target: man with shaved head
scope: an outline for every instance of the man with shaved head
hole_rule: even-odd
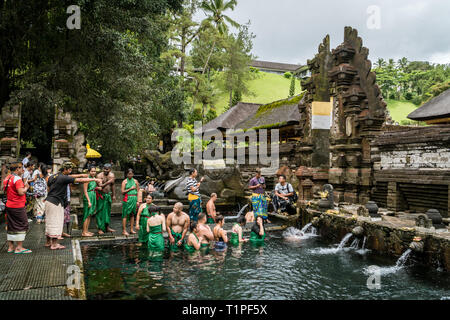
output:
[[[173,211],[168,215],[166,223],[169,240],[169,247],[172,251],[176,251],[183,246],[185,237],[188,229],[190,225],[190,220],[189,215],[183,212],[183,205],[181,202],[177,202],[174,206]]]

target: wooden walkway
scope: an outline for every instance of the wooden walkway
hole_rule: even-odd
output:
[[[63,250],[51,250],[43,246],[46,240],[44,232],[46,227],[42,224],[36,224],[34,221],[30,223],[30,229],[24,242],[24,247],[32,250],[33,252],[29,254],[16,254],[7,252],[6,232],[4,222],[0,226],[0,300],[73,300],[66,292],[66,284],[68,276],[67,271],[69,266],[73,265],[73,257],[71,241],[67,239],[60,242],[67,248]]]

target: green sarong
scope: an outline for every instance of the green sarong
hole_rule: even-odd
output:
[[[134,216],[136,214],[137,206],[137,191],[138,190],[134,189],[125,194],[122,204],[122,218],[127,218],[127,221],[128,220],[130,216]],[[125,188],[126,189],[128,189],[134,186],[136,186],[134,179],[128,179],[127,177],[127,182]]]
[[[138,234],[138,238],[140,243],[148,243],[149,239],[149,234],[147,231],[147,221],[150,216],[150,214],[147,207],[145,207],[141,213],[140,217],[139,226],[140,226]]]
[[[95,215],[97,211],[97,205],[95,187],[96,189],[97,185],[95,181],[91,181],[88,185],[87,190],[88,195],[91,205],[90,209],[88,205],[88,200],[84,195],[83,200],[83,222],[90,216]]]
[[[213,218],[208,215],[207,224],[215,224],[215,222]]]
[[[230,238],[229,243],[234,246],[238,246],[239,244],[239,234],[235,232],[231,232],[231,234]],[[234,228],[237,224],[236,224],[232,227]]]
[[[169,243],[169,247],[171,251],[178,251],[178,249],[183,247],[183,245],[185,242],[183,239],[182,243],[180,247],[177,244],[177,242],[181,240],[182,236],[182,233],[177,233],[172,230],[171,229],[171,233],[174,239],[174,244]]]
[[[250,237],[250,241],[253,243],[257,244],[258,243],[264,243],[265,238],[266,234],[264,231],[264,234],[261,236],[253,231],[251,231]]]
[[[104,232],[108,231],[106,229],[110,222],[111,206],[112,202],[111,193],[107,193],[97,192],[97,212],[96,217],[98,229]]]
[[[158,225],[156,226],[150,226],[150,231],[148,237],[148,249],[152,251],[164,251],[165,244],[164,239],[162,232],[162,225]]]
[[[196,251],[195,247],[191,245],[188,245],[188,241],[187,240],[184,246],[185,250],[190,253],[192,253]],[[194,234],[194,235],[198,241],[198,237]]]

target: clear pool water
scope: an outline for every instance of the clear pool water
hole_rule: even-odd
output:
[[[87,299],[284,299],[450,299],[450,277],[446,273],[414,264],[414,257],[402,268],[395,268],[395,259],[376,255],[366,250],[358,250],[346,248],[339,250],[334,246],[322,242],[318,236],[305,239],[285,240],[280,233],[270,235],[264,246],[256,247],[247,242],[238,248],[229,247],[226,252],[219,253],[211,250],[190,255],[183,251],[176,253],[166,252],[162,255],[151,255],[146,248],[130,244],[86,245],[82,247],[85,272]],[[380,289],[368,289],[367,284],[369,267],[374,265],[380,268]]]

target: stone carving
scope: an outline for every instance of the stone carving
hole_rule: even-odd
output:
[[[325,184],[323,187],[321,194],[321,199],[319,200],[319,204],[318,204],[320,209],[325,211],[329,209],[333,209],[334,207],[334,203],[333,186],[329,184]]]
[[[4,106],[1,113],[0,118],[0,159],[3,163],[15,161],[18,158],[20,150],[20,133],[21,115],[20,111],[21,109],[19,105],[13,106]]]
[[[55,167],[62,165],[65,161],[70,161],[76,165],[80,171],[83,168],[87,161],[85,157],[86,152],[86,148],[83,146],[85,142],[85,137],[78,129],[78,125],[77,121],[73,120],[71,114],[62,110],[61,108],[56,108],[55,113],[54,133],[53,138],[52,153],[53,163]]]
[[[330,85],[330,93],[335,100],[335,108],[330,142],[331,160],[331,166],[329,181],[335,185],[335,192],[338,202],[365,203],[370,199],[371,181],[370,143],[379,132],[387,117],[386,104],[382,98],[380,89],[375,82],[376,76],[371,70],[371,63],[368,59],[368,49],[362,46],[362,41],[355,29],[346,26],[344,36],[344,42],[332,51],[333,61],[333,68],[329,71]],[[342,170],[332,170],[338,167]]]

